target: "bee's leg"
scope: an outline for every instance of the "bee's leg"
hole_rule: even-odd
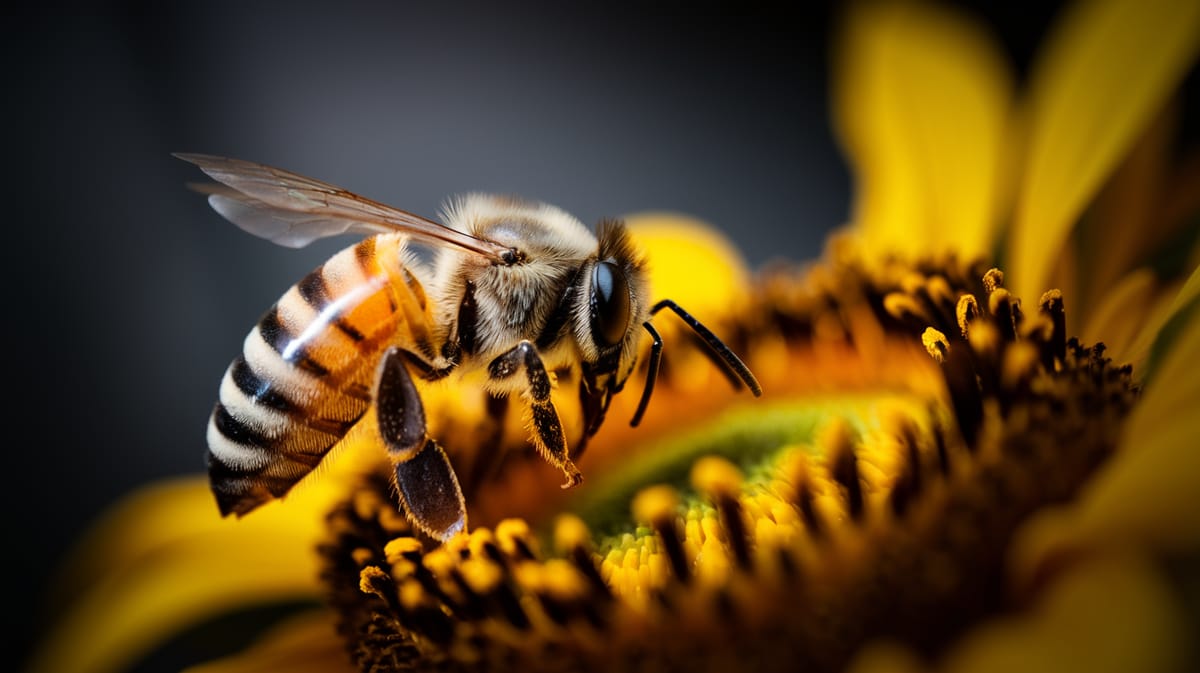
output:
[[[528,341],[521,341],[515,347],[495,358],[489,365],[489,376],[496,380],[509,378],[523,367],[528,379],[528,388],[534,444],[547,461],[562,469],[567,479],[562,488],[570,488],[582,482],[582,475],[569,458],[562,424],[550,396],[551,389],[550,378],[534,345]]]
[[[423,405],[405,362],[407,353],[397,348],[391,348],[384,354],[380,367],[375,398],[379,432],[395,467],[394,471],[397,489],[406,514],[415,526],[432,537],[444,541],[466,528],[466,510],[464,498],[454,471],[444,451],[431,439],[426,436],[426,423]]]

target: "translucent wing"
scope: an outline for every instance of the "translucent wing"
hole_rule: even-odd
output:
[[[479,254],[497,263],[512,264],[517,255],[512,249],[453,230],[429,219],[376,202],[336,186],[284,170],[252,162],[208,155],[176,153],[176,157],[194,164],[220,184],[191,185],[195,190],[208,195],[210,205],[220,214],[247,232],[287,247],[300,248],[317,239],[348,233],[373,234],[401,231],[431,243],[450,244]]]

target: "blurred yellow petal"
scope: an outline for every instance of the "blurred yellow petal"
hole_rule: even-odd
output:
[[[1028,611],[974,628],[945,660],[942,670],[964,673],[986,673],[1087,671],[1091,673],[1163,672],[1183,670],[1181,664],[1192,634],[1183,630],[1181,611],[1171,588],[1150,563],[1133,555],[1092,559],[1058,578]]]
[[[1029,523],[1016,540],[1014,555],[1015,570],[1021,583],[1029,583],[1046,563],[1091,550],[1134,546],[1165,552],[1200,551],[1200,485],[1200,452],[1196,451],[1196,437],[1200,435],[1200,377],[1194,375],[1195,364],[1200,357],[1200,313],[1194,310],[1162,365],[1165,375],[1149,386],[1124,427],[1117,454],[1095,476],[1075,504],[1044,513]]]
[[[197,476],[164,481],[149,485],[127,496],[104,513],[73,548],[53,587],[55,594],[51,603],[57,604],[98,578],[161,552],[166,547],[207,535],[219,535],[238,526],[238,518],[221,519],[206,477]],[[245,518],[245,526],[266,527],[280,535],[304,537],[311,540],[325,529],[313,517],[319,518],[345,491],[338,480],[361,469],[364,461],[377,456],[378,449],[362,446],[361,431],[355,430],[342,445],[335,449],[314,475],[302,481],[285,498],[269,503]]]
[[[1038,296],[1044,289],[1057,256],[1080,213],[1161,109],[1196,57],[1200,44],[1200,4],[1190,0],[1101,0],[1081,3],[1067,13],[1035,69],[1028,110],[1029,138],[1025,169],[1017,194],[1016,215],[1008,258],[1014,290],[1020,296]]]
[[[750,300],[750,274],[740,253],[730,240],[714,227],[690,216],[667,212],[646,212],[624,217],[632,237],[645,255],[649,274],[651,302],[666,299],[674,300],[700,321],[718,333]],[[679,384],[705,388],[719,372],[703,364],[689,364],[706,357],[699,349],[669,345],[681,343],[680,332],[687,330],[683,322],[670,315],[653,321],[669,352],[689,382]],[[635,400],[636,396],[618,396],[614,411]],[[642,339],[643,362],[650,347],[650,339]],[[639,426],[641,436],[646,434],[645,426]],[[651,405],[649,413],[653,417],[655,406]]]
[[[634,240],[646,255],[651,281],[651,294],[654,300],[669,298],[677,301],[698,317],[722,315],[743,305],[749,292],[749,273],[737,248],[713,226],[682,214],[646,212],[624,217]]]
[[[1177,331],[1170,335],[1163,333],[1158,336],[1165,349],[1161,362],[1156,365],[1161,372],[1147,389],[1136,411],[1127,425],[1127,441],[1133,446],[1140,440],[1139,433],[1157,434],[1162,431],[1156,429],[1162,424],[1186,427],[1200,427],[1200,419],[1188,412],[1195,410],[1200,402],[1200,376],[1195,376],[1195,365],[1200,354],[1200,269],[1196,268],[1171,305],[1175,313],[1170,319]]]
[[[188,535],[157,547],[151,552],[109,570],[105,577],[79,594],[43,642],[31,671],[117,671],[178,631],[224,611],[266,602],[316,596],[316,559],[311,548],[321,516],[307,508],[303,513],[274,509],[240,522],[226,521],[219,527],[188,531]]]
[[[1182,218],[1168,219],[1164,213],[1179,128],[1179,105],[1172,105],[1157,115],[1150,127],[1134,144],[1129,154],[1120,164],[1098,195],[1094,204],[1089,210],[1086,224],[1078,231],[1080,248],[1086,251],[1089,264],[1083,271],[1087,276],[1082,288],[1087,292],[1075,298],[1076,309],[1088,315],[1100,306],[1109,293],[1128,273],[1151,262],[1153,254],[1183,222]]]
[[[318,516],[301,517],[292,512],[276,517],[265,511],[259,516],[232,524],[226,528],[193,535],[158,550],[153,555],[111,573],[84,592],[55,625],[33,660],[30,671],[96,673],[122,670],[165,639],[191,625],[224,612],[263,603],[317,597],[317,564],[311,528],[321,520]]]
[[[954,249],[967,256],[988,252],[999,207],[1012,82],[1001,52],[986,32],[966,17],[942,7],[915,3],[862,4],[850,13],[836,57],[835,116],[838,130],[857,179],[854,221],[860,229],[863,241],[873,251],[913,255]]]
[[[31,661],[30,672],[100,673],[121,670],[170,637],[195,624],[228,611],[264,603],[318,597],[315,543],[325,534],[324,517],[335,501],[344,497],[345,484],[338,474],[362,463],[363,447],[357,446],[360,434],[353,431],[345,443],[351,448],[326,459],[331,464],[300,484],[284,499],[269,503],[242,518],[220,518],[205,478],[181,480],[143,489],[119,503],[71,553],[59,599],[62,605],[52,630],[43,638]]]
[[[1148,374],[1144,367],[1157,340],[1165,324],[1195,305],[1200,295],[1200,264],[1196,264],[1190,277],[1180,287],[1177,281],[1171,286],[1180,288],[1176,292],[1164,291],[1156,301],[1154,306],[1146,312],[1144,320],[1138,325],[1139,332],[1125,355],[1138,369],[1137,375],[1142,378]]]
[[[1083,343],[1103,342],[1107,348],[1106,355],[1119,364],[1128,362],[1130,350],[1151,310],[1157,283],[1156,275],[1150,269],[1141,269],[1125,275],[1117,285],[1099,299],[1095,310],[1087,312],[1087,321],[1078,335]]]
[[[1172,314],[1182,311],[1187,307],[1194,305],[1200,297],[1200,264],[1196,264],[1188,279],[1173,301],[1171,307]]]
[[[358,670],[352,666],[341,639],[336,636],[334,613],[323,610],[303,614],[290,619],[275,627],[250,648],[239,654],[187,669],[185,673],[303,673],[347,673]]]
[[[107,512],[75,547],[54,588],[59,595],[72,593],[109,573],[158,553],[163,549],[205,535],[220,534],[235,525],[235,519],[222,519],[217,512],[207,477],[191,477],[156,483],[132,493]],[[329,487],[313,489],[298,489],[296,493],[255,513],[254,519],[283,507],[294,506],[310,513],[329,506],[341,491]],[[315,523],[306,521],[302,516],[287,516],[280,513],[273,516],[281,522],[274,528],[284,534],[313,535],[324,529]],[[260,522],[247,519],[254,526]]]
[[[922,673],[928,670],[920,658],[910,649],[899,643],[888,640],[866,645],[860,653],[856,655],[847,669],[847,673]]]
[[[133,562],[161,547],[219,526],[220,516],[214,516],[214,501],[206,478],[196,476],[154,483],[130,494],[104,513],[75,545],[72,553],[53,584],[54,602],[58,603],[115,569]]]

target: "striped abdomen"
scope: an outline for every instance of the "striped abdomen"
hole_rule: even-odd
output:
[[[388,344],[428,339],[424,294],[420,285],[401,265],[399,254],[404,240],[396,235],[375,236],[344,250],[296,284],[272,307],[245,340],[243,353],[227,369],[208,429],[208,466],[211,485],[222,514],[243,514],[286,492],[313,469],[369,408],[379,356]]]

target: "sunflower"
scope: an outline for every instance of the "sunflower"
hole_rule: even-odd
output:
[[[758,374],[765,392],[761,400],[736,396],[698,352],[687,348],[687,332],[663,329],[670,343],[654,403],[636,430],[610,419],[581,463],[589,481],[568,493],[557,488],[553,472],[516,452],[470,490],[471,532],[431,545],[409,528],[378,461],[382,452],[354,440],[287,498],[237,521],[220,519],[200,477],[147,487],[99,520],[64,569],[59,587],[61,618],[30,661],[30,671],[126,670],[161,642],[226,614],[275,618],[243,651],[195,668],[206,673],[268,670],[1180,670],[1200,661],[1191,639],[1200,626],[1200,461],[1193,445],[1200,380],[1188,374],[1200,356],[1198,189],[1172,156],[1172,130],[1179,111],[1170,103],[1200,49],[1200,4],[1103,0],[1073,6],[1051,36],[1027,86],[1018,91],[998,49],[971,19],[940,7],[908,2],[859,5],[848,14],[837,52],[834,116],[859,186],[852,224],[829,240],[825,256],[806,267],[782,264],[751,274],[713,230],[664,214],[628,218],[636,239],[653,261],[654,293],[680,300],[724,336]],[[430,419],[452,418],[470,448],[478,400],[446,386],[424,390]],[[611,419],[631,416],[636,401],[618,395],[609,411]],[[477,461],[490,447],[477,444],[454,461]]]

